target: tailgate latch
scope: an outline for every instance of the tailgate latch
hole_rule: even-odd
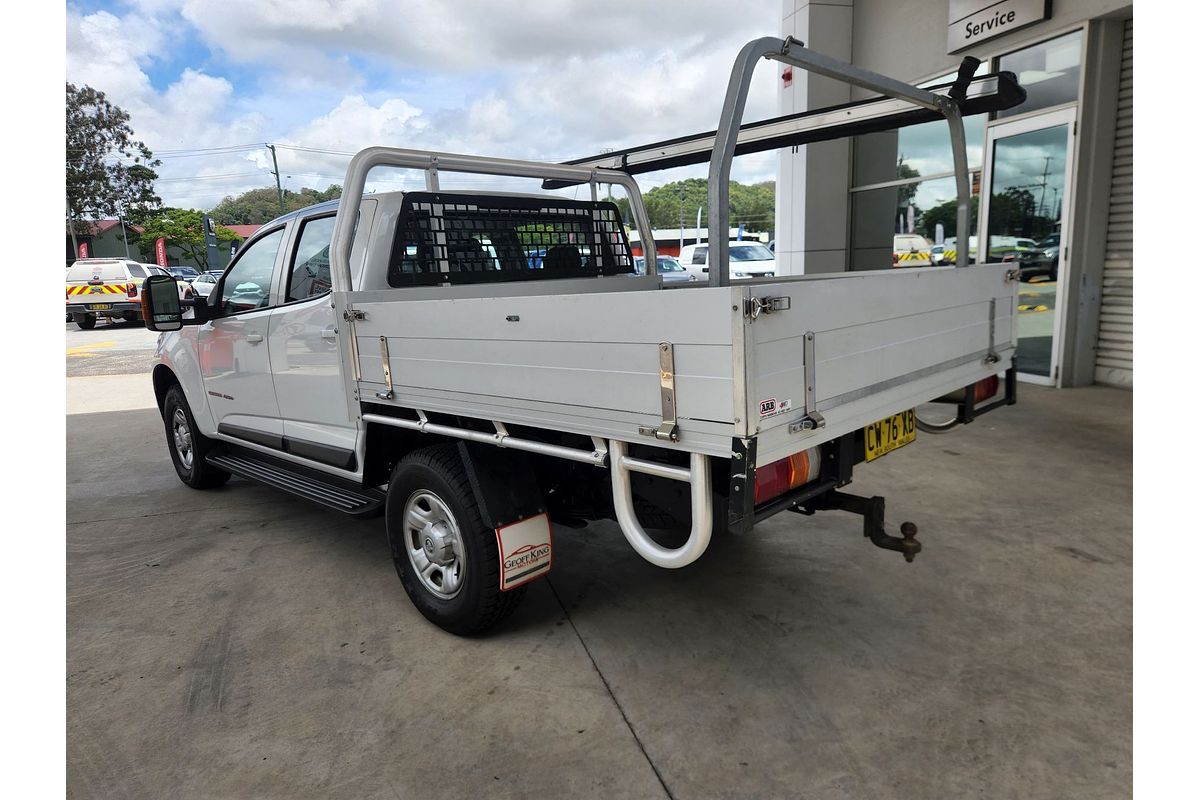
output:
[[[673,344],[669,342],[661,342],[658,347],[660,387],[660,395],[662,414],[661,424],[656,428],[645,426],[639,426],[639,434],[651,436],[664,441],[679,441],[677,421],[674,375]]]
[[[777,297],[749,297],[744,302],[744,316],[752,321],[762,314],[767,314],[790,309],[790,297],[785,296]]]

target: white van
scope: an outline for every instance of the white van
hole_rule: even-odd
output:
[[[758,241],[729,241],[730,279],[743,279],[763,277],[774,277],[776,265],[773,252]],[[688,273],[700,281],[707,280],[709,271],[707,265],[708,243],[684,246],[678,259]]]
[[[927,239],[917,234],[908,233],[894,234],[893,257],[893,266],[902,267],[916,267],[932,265],[931,246]]]

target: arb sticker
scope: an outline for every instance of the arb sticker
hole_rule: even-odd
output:
[[[765,400],[760,401],[759,407],[760,411],[760,417],[764,418],[788,412],[792,409],[792,403],[791,399],[778,400],[775,398],[770,398]]]
[[[500,588],[505,591],[517,587],[549,572],[552,561],[552,543],[551,528],[548,515],[543,513],[495,530],[501,565]]]

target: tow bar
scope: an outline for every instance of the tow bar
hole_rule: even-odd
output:
[[[916,540],[917,526],[911,522],[903,522],[900,527],[901,536],[897,537],[887,534],[884,527],[885,509],[885,498],[877,496],[868,498],[834,490],[830,490],[815,498],[811,502],[804,505],[803,513],[812,513],[819,510],[840,510],[862,515],[864,519],[863,527],[864,535],[877,547],[896,551],[902,554],[906,562],[911,563],[922,548],[922,544]]]

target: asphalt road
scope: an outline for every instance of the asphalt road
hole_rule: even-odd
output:
[[[159,334],[148,330],[140,323],[121,322],[111,323],[101,321],[91,330],[81,330],[75,323],[66,323],[65,329],[66,351],[66,373],[68,377],[107,375],[138,374],[150,372],[155,364],[154,351]]]
[[[888,497],[889,524],[915,520],[926,548],[913,565],[864,541],[859,519],[846,514],[777,515],[743,538],[718,541],[699,563],[673,572],[641,562],[611,522],[555,531],[554,572],[534,585],[520,610],[488,637],[457,639],[428,624],[406,600],[390,561],[382,520],[350,520],[241,480],[209,493],[189,490],[175,479],[154,409],[67,416],[67,785],[69,797],[276,798],[653,797],[688,798],[1116,798],[1131,793],[1131,393],[1101,388],[1056,391],[1022,386],[1021,402],[938,438],[921,433],[915,443],[858,469],[851,491]],[[68,335],[68,341],[112,342],[111,353],[144,351],[153,334],[115,329]],[[86,393],[127,380],[108,376],[67,381],[76,408],[98,407]]]

